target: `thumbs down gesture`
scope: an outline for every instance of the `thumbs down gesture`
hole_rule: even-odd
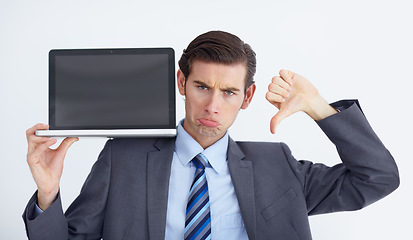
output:
[[[270,124],[270,131],[274,134],[278,126],[282,120],[295,113],[301,111],[303,111],[316,121],[321,120],[338,112],[328,104],[321,96],[318,91],[309,80],[300,75],[288,70],[280,70],[279,75],[272,78],[272,80],[268,87],[268,91],[265,98],[279,110],[272,118]]]

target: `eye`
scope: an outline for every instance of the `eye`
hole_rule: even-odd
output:
[[[203,87],[202,85],[197,87],[201,90],[207,90],[208,88],[204,86]]]
[[[229,96],[231,96],[235,94],[234,92],[230,91],[225,91],[225,94]]]

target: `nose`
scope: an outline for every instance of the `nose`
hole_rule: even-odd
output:
[[[207,105],[206,103],[205,111],[211,114],[215,114],[219,112],[221,101],[219,94],[213,93],[215,94],[211,94],[209,99],[208,100]]]

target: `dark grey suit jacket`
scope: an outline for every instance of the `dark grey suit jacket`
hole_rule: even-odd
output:
[[[342,101],[335,105],[347,106],[347,109],[317,123],[336,146],[343,163],[332,167],[305,161],[296,161],[287,146],[282,143],[254,142],[235,142],[230,138],[228,150],[228,165],[249,239],[311,239],[308,215],[327,213],[339,211],[357,210],[387,195],[398,187],[399,179],[397,167],[392,157],[368,124],[357,102]],[[36,201],[36,193],[31,198],[23,214],[28,237],[32,239],[134,239],[165,239],[166,214],[169,179],[175,139],[117,139],[108,141],[91,171],[78,197],[63,215],[60,197],[44,212],[33,220],[33,213]]]

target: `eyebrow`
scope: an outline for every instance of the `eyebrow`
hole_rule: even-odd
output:
[[[233,87],[226,87],[219,90],[225,91],[240,92],[240,89]],[[196,84],[210,88],[212,87],[207,84],[201,81],[195,80],[194,83],[196,83]]]

